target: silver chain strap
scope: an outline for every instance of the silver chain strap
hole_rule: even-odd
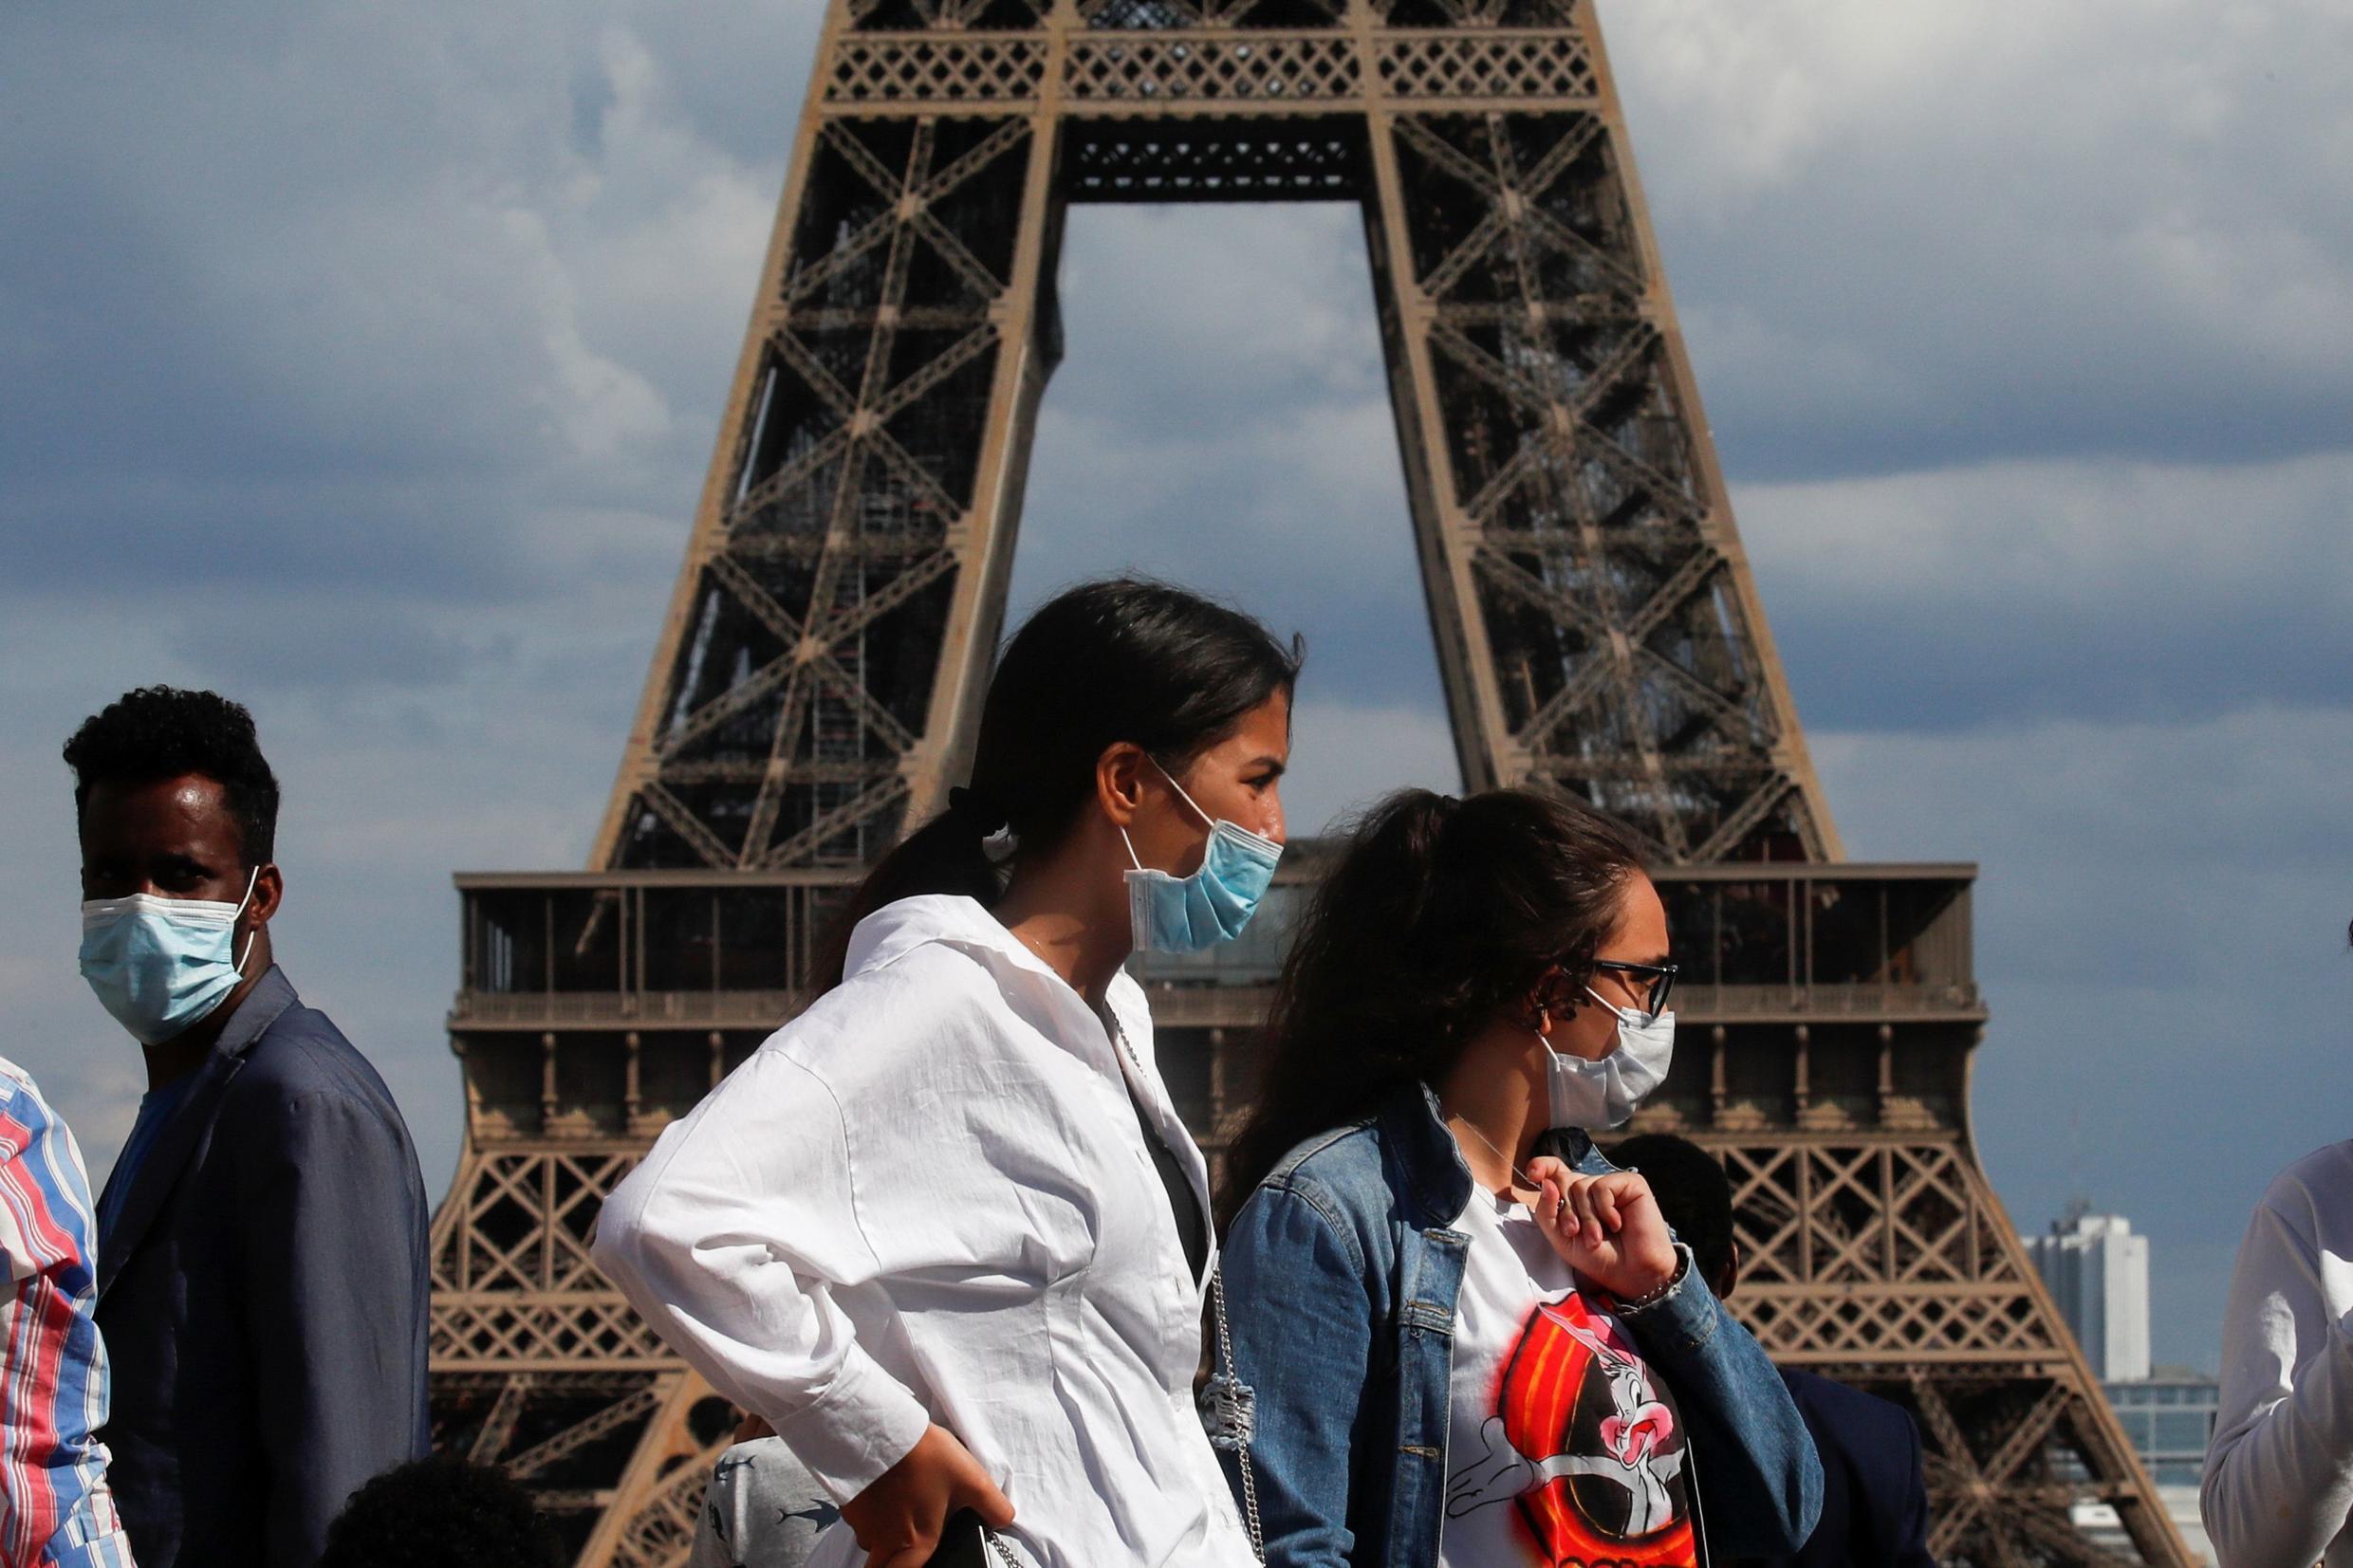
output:
[[[1202,1415],[1214,1447],[1235,1453],[1241,1476],[1247,1526],[1255,1560],[1265,1563],[1264,1539],[1251,1448],[1254,1421],[1254,1392],[1235,1378],[1221,1266],[1211,1273],[1211,1291],[1218,1361],[1202,1396]],[[1140,1076],[1144,1070],[1117,1018],[1106,1006],[1102,1014],[1121,1050]]]
[[[1255,1559],[1265,1563],[1264,1539],[1251,1448],[1254,1411],[1253,1392],[1234,1378],[1221,1267],[1212,1275],[1212,1296],[1218,1354],[1218,1371],[1237,1399],[1240,1430],[1231,1448],[1237,1458],[1242,1484],[1247,1526]]]

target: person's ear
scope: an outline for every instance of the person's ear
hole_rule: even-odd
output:
[[[273,862],[260,867],[253,876],[252,888],[246,913],[249,923],[254,926],[266,926],[277,912],[283,900],[284,888],[280,868]]]
[[[1556,965],[1547,968],[1535,983],[1529,999],[1527,1017],[1533,1020],[1543,1015],[1547,1021],[1539,1026],[1547,1034],[1555,1024],[1566,1024],[1578,1011],[1578,996],[1565,970]]]
[[[1149,759],[1142,748],[1130,741],[1110,744],[1099,756],[1096,770],[1098,803],[1114,825],[1124,830],[1135,819],[1142,802]]]
[[[1728,1242],[1728,1255],[1722,1280],[1714,1288],[1714,1293],[1719,1301],[1728,1300],[1735,1290],[1741,1270],[1742,1259],[1739,1244],[1734,1239]]]
[[[1516,1026],[1547,1037],[1559,1021],[1547,1001],[1547,993],[1544,982],[1540,980],[1519,999],[1512,1020]]]

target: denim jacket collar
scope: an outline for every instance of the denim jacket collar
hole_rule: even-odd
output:
[[[1443,1119],[1436,1091],[1417,1080],[1395,1093],[1380,1111],[1383,1139],[1399,1164],[1408,1196],[1418,1211],[1415,1217],[1421,1227],[1450,1226],[1462,1213],[1473,1192],[1473,1178]]]
[[[1418,1080],[1392,1096],[1380,1114],[1383,1136],[1403,1170],[1406,1189],[1424,1227],[1452,1225],[1464,1211],[1473,1190],[1473,1177],[1445,1119],[1436,1092]],[[1598,1153],[1591,1137],[1577,1128],[1554,1128],[1540,1135],[1536,1152],[1560,1159],[1574,1170],[1591,1171]]]

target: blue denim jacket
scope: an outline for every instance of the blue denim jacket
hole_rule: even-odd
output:
[[[1222,1249],[1234,1373],[1256,1392],[1255,1437],[1251,1446],[1269,1568],[1429,1568],[1437,1559],[1446,1485],[1452,1338],[1469,1237],[1453,1227],[1472,1196],[1473,1181],[1427,1088],[1417,1085],[1394,1097],[1377,1116],[1311,1138],[1286,1156],[1243,1207]],[[1783,1383],[1756,1343],[1689,1267],[1666,1297],[1621,1319],[1674,1391],[1697,1455],[1711,1551],[1715,1560],[1794,1551],[1810,1534],[1820,1508],[1823,1471],[1806,1430]],[[1613,1169],[1583,1134],[1569,1134],[1568,1163],[1589,1174]],[[1240,1485],[1232,1455],[1223,1455],[1231,1482]]]

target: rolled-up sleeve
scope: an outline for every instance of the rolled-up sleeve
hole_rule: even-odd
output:
[[[854,1499],[912,1448],[931,1423],[925,1406],[864,1350],[835,1292],[875,1279],[881,1265],[860,1221],[842,1109],[822,1079],[780,1050],[763,1049],[663,1136],[642,1164],[608,1197],[598,1223],[594,1260],[663,1339],[726,1396],[766,1419],[837,1504]]]

